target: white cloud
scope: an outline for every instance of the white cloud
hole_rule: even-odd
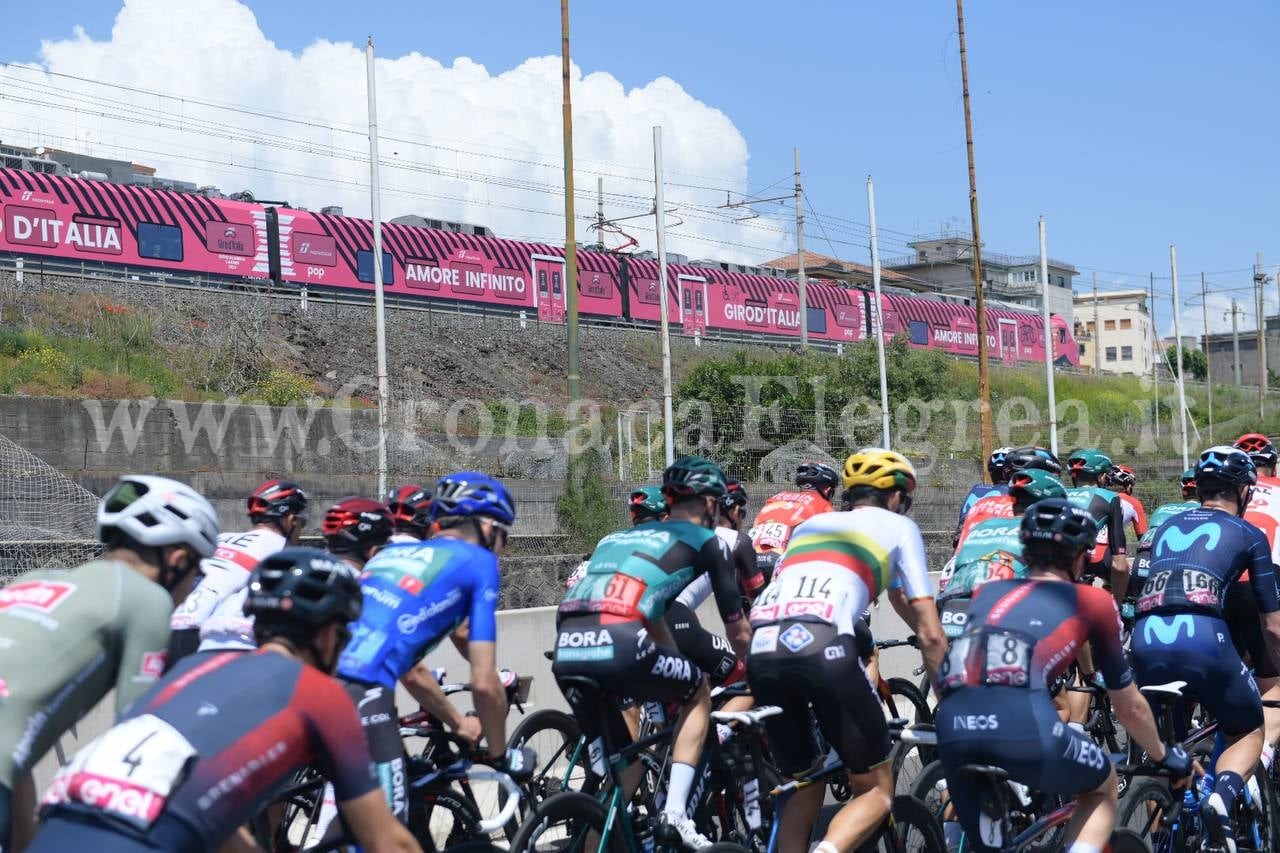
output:
[[[156,166],[160,174],[308,206],[340,204],[352,215],[368,215],[365,64],[363,45],[317,41],[297,54],[276,47],[261,30],[251,10],[236,0],[124,0],[108,41],[95,41],[77,27],[70,38],[43,42],[40,64],[0,70],[0,79],[17,99],[0,100],[0,137],[17,144],[42,144]],[[535,57],[497,74],[464,57],[447,66],[428,56],[413,54],[377,60],[384,217],[410,213],[487,224],[500,234],[553,240],[563,233],[560,181],[561,85],[559,56]],[[583,75],[575,65],[573,87],[579,216],[594,214],[595,172],[605,172],[606,216],[621,216],[647,209],[652,192],[652,125],[662,124],[667,181],[746,190],[748,155],[745,139],[726,115],[689,95],[676,81],[663,77],[629,90],[605,71]],[[669,251],[756,263],[787,250],[791,241],[773,220],[757,220],[745,227],[730,225],[729,216],[692,208],[723,203],[723,192],[668,186],[668,200],[682,205],[680,231],[703,239],[670,237]],[[53,76],[65,75],[178,95],[172,99]],[[651,220],[634,220],[623,226],[652,249]],[[194,99],[263,112],[253,116],[201,106]],[[284,122],[281,114],[311,123]]]

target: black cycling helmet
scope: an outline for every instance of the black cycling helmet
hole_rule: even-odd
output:
[[[735,507],[741,507],[745,510],[748,504],[748,495],[743,485],[739,480],[732,478],[726,481],[726,494],[719,499],[720,511],[727,513]]]
[[[796,486],[803,488],[807,487],[820,491],[830,490],[831,493],[840,485],[841,479],[839,473],[831,466],[818,461],[807,461],[801,463],[797,469],[794,482]]]
[[[1013,452],[1014,448],[1005,446],[994,450],[988,459],[987,464],[987,470],[993,482],[997,483],[1006,481],[1008,478],[1008,470],[1006,466],[1006,458],[1009,453]]]
[[[279,479],[271,479],[258,486],[247,499],[247,514],[251,521],[256,523],[263,520],[277,520],[288,514],[304,515],[308,505],[308,496],[296,482]]]
[[[1133,487],[1136,483],[1136,474],[1131,467],[1117,463],[1112,465],[1105,475],[1104,484],[1109,488],[1120,491],[1126,488]]]
[[[386,543],[393,530],[390,512],[386,505],[368,498],[353,496],[342,499],[327,510],[321,524],[321,530],[330,552],[339,554],[352,553],[361,554],[369,548],[380,547]]]
[[[1097,527],[1092,517],[1082,509],[1061,498],[1053,498],[1040,501],[1030,506],[1024,514],[1020,529],[1020,539],[1024,546],[1024,552],[1032,562],[1036,559],[1032,552],[1049,562],[1060,563],[1071,563],[1080,554],[1094,545],[1097,537]]]
[[[405,484],[389,491],[387,499],[387,504],[395,532],[407,533],[423,538],[429,533],[431,525],[432,492],[418,484]]]
[[[1194,469],[1195,481],[1198,487],[1209,483],[1220,486],[1254,486],[1257,481],[1256,467],[1248,453],[1230,446],[1221,445],[1209,449],[1203,452]]]
[[[662,492],[669,500],[673,498],[680,499],[698,496],[710,496],[718,498],[726,494],[727,486],[725,475],[719,465],[701,456],[686,456],[678,459],[663,471]]]
[[[1196,472],[1193,467],[1184,471],[1180,477],[1180,486],[1183,498],[1194,498],[1196,491]]]
[[[331,674],[336,667],[338,656],[351,635],[347,626],[361,615],[362,595],[357,571],[345,562],[316,548],[289,547],[263,559],[251,573],[244,609],[246,615],[254,618],[254,632],[259,645],[275,637],[282,637],[310,650],[317,664]],[[334,621],[342,626],[339,645],[329,661],[323,661],[314,644],[316,632]]]
[[[1247,453],[1254,462],[1256,467],[1268,467],[1274,469],[1277,465],[1278,456],[1276,448],[1269,438],[1259,433],[1244,434],[1234,442],[1234,447]]]
[[[1044,448],[1036,447],[1022,447],[1008,452],[1005,457],[1006,474],[1010,476],[1017,471],[1032,469],[1048,471],[1055,476],[1059,476],[1062,471],[1062,467],[1057,457],[1050,451]]]

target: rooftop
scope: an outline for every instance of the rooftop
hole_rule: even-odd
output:
[[[841,279],[870,279],[873,274],[872,268],[866,265],[842,260],[806,250],[804,257],[806,274]],[[798,253],[793,253],[764,262],[761,266],[780,269],[788,273],[798,272]],[[884,282],[907,285],[910,281],[909,277],[884,268],[882,263],[881,277]]]

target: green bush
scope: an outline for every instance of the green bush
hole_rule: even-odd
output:
[[[566,477],[564,492],[557,501],[556,508],[561,531],[569,536],[571,547],[579,551],[589,551],[605,535],[626,525],[626,519],[622,503],[604,483],[605,467],[599,452],[589,448],[576,457],[571,457]]]
[[[18,357],[25,351],[38,348],[43,344],[43,338],[39,333],[29,329],[12,329],[0,327],[0,356],[11,357]]]
[[[271,368],[254,386],[248,396],[252,399],[258,399],[272,406],[286,406],[301,402],[314,394],[315,387],[312,381],[302,376],[277,368]]]

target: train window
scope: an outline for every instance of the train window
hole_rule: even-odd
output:
[[[138,252],[141,257],[162,260],[180,262],[184,257],[182,233],[179,227],[145,222],[139,222],[137,235],[138,239]]]
[[[909,335],[911,343],[918,346],[927,346],[929,342],[929,328],[927,322],[914,320],[909,322]]]
[[[825,308],[819,307],[807,307],[807,332],[815,334],[825,334],[827,331],[827,312]]]
[[[357,277],[359,281],[369,283],[374,282],[373,254],[371,250],[358,250],[357,255]],[[391,255],[384,251],[382,254],[383,284],[392,284],[394,280],[394,269]]]
[[[699,290],[694,291],[695,307],[695,313],[700,316],[704,314],[704,307],[703,292]]]
[[[538,271],[538,292],[542,295],[546,296],[548,292],[547,277],[547,271],[544,269]]]
[[[557,271],[552,271],[552,295],[557,297],[562,295],[561,272]]]
[[[683,289],[682,293],[683,303],[683,309],[685,313],[689,313],[692,311],[691,300],[691,292],[687,289]]]

